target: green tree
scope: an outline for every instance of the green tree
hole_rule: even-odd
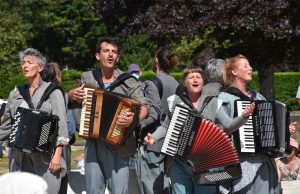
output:
[[[8,2],[4,1],[0,1],[0,19],[1,17],[0,24],[0,59],[0,97],[7,98],[9,93],[14,85],[22,82],[23,81],[22,77],[16,79],[16,78],[20,71],[18,53],[20,50],[20,48],[24,48],[27,44],[31,36],[27,33],[30,28],[30,25],[26,24],[23,20],[19,13],[23,10],[21,8],[11,7],[10,1]]]
[[[93,0],[59,0],[55,1],[49,0],[32,0],[30,1],[25,1],[19,5],[27,8],[27,9],[23,16],[27,23],[33,24],[34,37],[30,41],[31,44],[46,55],[49,61],[55,61],[64,66],[74,67],[78,69],[86,69],[93,65],[95,61],[94,52],[95,54],[95,45],[100,38],[107,35],[105,26],[92,9]]]

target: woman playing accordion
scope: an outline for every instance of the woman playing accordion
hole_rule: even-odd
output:
[[[59,118],[57,136],[54,140],[54,150],[44,150],[40,152],[35,148],[31,150],[25,149],[18,149],[13,146],[11,152],[11,156],[10,171],[20,171],[29,172],[40,176],[47,182],[48,186],[47,192],[55,194],[58,193],[60,185],[61,173],[65,172],[66,166],[65,161],[61,158],[62,150],[62,146],[63,146],[69,143],[65,112],[64,98],[60,90],[54,90],[46,100],[41,105],[40,111],[44,113],[55,115]],[[11,124],[16,124],[13,118],[17,118],[16,115],[17,110],[25,109],[30,111],[29,104],[36,108],[45,91],[51,83],[47,82],[44,82],[41,78],[40,74],[46,64],[46,59],[42,56],[40,52],[31,48],[29,48],[20,53],[21,67],[24,75],[28,82],[28,88],[26,88],[29,98],[32,103],[29,103],[23,97],[18,89],[14,89],[10,94],[6,108],[2,119],[3,123],[0,127],[0,140],[2,141],[7,139],[10,135],[14,126]],[[34,123],[34,118],[30,124],[31,125],[38,125],[38,123]],[[33,109],[32,113],[37,113],[39,112]],[[26,125],[22,127],[26,129]],[[22,132],[27,133],[27,130]],[[18,118],[21,120],[24,118]],[[22,143],[18,143],[20,146]]]
[[[202,70],[198,67],[190,67],[185,69],[183,75],[183,84],[177,88],[176,95],[171,96],[168,98],[170,113],[166,118],[163,124],[152,134],[148,134],[145,138],[145,142],[149,144],[153,144],[157,141],[165,137],[167,133],[167,129],[172,125],[171,120],[171,115],[176,115],[174,113],[176,105],[184,106],[188,111],[187,112],[195,111],[199,113],[201,117],[214,121],[215,115],[217,108],[217,99],[213,98],[209,100],[205,100],[207,96],[201,94],[203,83],[203,74]],[[167,162],[167,169],[166,173],[170,176],[173,193],[216,193],[215,186],[206,186],[198,184],[198,180],[195,180],[192,167],[184,160],[182,160],[177,157],[168,157]],[[184,115],[186,111],[181,112],[179,111],[178,115]],[[166,143],[167,136],[165,140]]]
[[[258,100],[265,100],[265,98],[260,94],[248,89],[247,85],[252,79],[252,69],[247,59],[242,54],[234,57],[227,59],[224,66],[223,73],[224,82],[228,87],[219,94],[219,98],[223,103],[216,116],[216,123],[220,124],[228,134],[230,134],[238,130],[242,125],[246,123],[250,115],[253,111],[255,107],[255,103],[252,103],[245,108],[243,113],[239,116],[235,117],[234,112],[234,105],[236,100],[245,100],[249,101]],[[233,193],[266,193],[275,193],[277,186],[277,179],[276,166],[273,158],[272,158],[262,152],[258,153],[255,152],[250,154],[240,154],[239,156],[241,163],[242,173],[241,177],[233,181]]]

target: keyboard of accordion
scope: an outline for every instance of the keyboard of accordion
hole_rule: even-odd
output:
[[[240,151],[244,153],[254,153],[255,151],[255,144],[254,140],[255,136],[254,135],[253,122],[252,115],[250,115],[247,122],[242,126],[239,129],[239,135],[240,147]],[[236,101],[237,115],[237,116],[241,116],[246,106],[250,104],[252,102],[248,101]]]
[[[177,153],[178,145],[178,141],[182,132],[182,129],[186,122],[188,115],[189,110],[187,108],[180,106],[176,106],[171,119],[166,136],[164,142],[162,146],[161,152],[167,154],[171,156],[173,156]]]
[[[90,130],[95,129],[99,129],[100,127],[101,111],[102,101],[101,96],[102,98],[101,91],[99,91],[95,92],[95,88],[84,87],[85,95],[87,97],[83,99],[80,123],[79,136],[87,138],[88,137],[95,137],[95,138],[99,136],[99,131],[97,130],[90,131]],[[92,125],[93,127],[90,126]]]

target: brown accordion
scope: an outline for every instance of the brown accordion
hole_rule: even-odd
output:
[[[105,91],[86,86],[85,85],[84,89],[86,97],[82,103],[82,110],[81,114],[79,136],[86,138],[90,138],[97,139],[101,138],[105,139],[106,143],[114,145],[119,145],[124,144],[131,134],[134,132],[135,128],[138,123],[138,119],[135,118],[138,117],[140,106],[135,100],[121,96],[118,94]],[[127,128],[123,128],[116,124],[117,116],[122,115],[126,115],[127,112],[134,112],[135,116],[134,122],[131,126]]]
[[[9,137],[8,145],[14,148],[22,151],[30,153],[32,152],[51,153],[55,147],[55,143],[58,135],[58,122],[59,118],[55,115],[53,115],[43,111],[24,108],[18,107],[15,115],[13,119],[12,127],[12,131]]]
[[[241,171],[239,159],[236,151],[230,139],[226,134],[226,133],[213,123],[201,117],[199,112],[191,110],[181,105],[176,105],[168,129],[162,148],[161,152],[174,157],[187,161],[191,166],[196,180],[198,184],[214,184],[231,180],[241,176]]]

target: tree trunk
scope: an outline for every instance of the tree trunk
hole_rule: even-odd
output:
[[[262,66],[260,66],[259,71],[259,76],[260,92],[265,98],[269,100],[273,100],[275,95],[274,94],[274,76],[273,65],[269,64],[265,64]]]

